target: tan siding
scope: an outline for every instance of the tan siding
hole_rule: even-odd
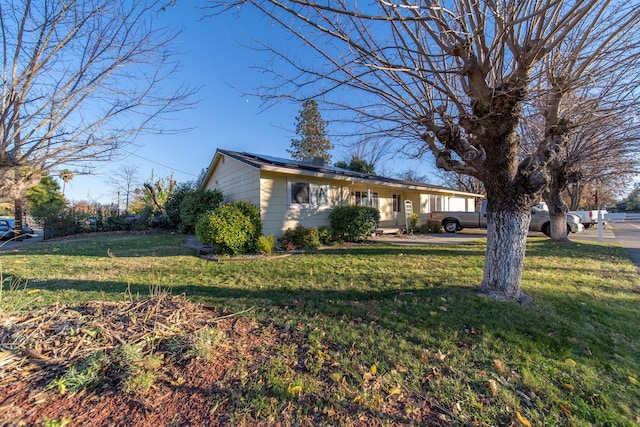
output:
[[[210,178],[205,189],[216,189],[222,192],[225,201],[233,201],[246,200],[260,207],[259,169],[253,167],[245,164],[234,159],[223,156]]]
[[[267,172],[263,171],[261,175],[261,211],[263,222],[263,235],[272,234],[277,237],[281,237],[288,228],[294,228],[299,225],[306,227],[320,227],[329,225],[329,214],[333,206],[341,203],[344,182],[296,176],[292,177],[282,174]],[[332,205],[316,207],[312,206],[289,206],[289,180],[300,182],[307,182],[324,185],[329,185],[329,200]]]

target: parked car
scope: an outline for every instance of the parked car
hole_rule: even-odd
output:
[[[579,216],[582,223],[586,229],[594,225],[597,225],[598,221],[598,217],[599,213],[602,215],[602,219],[605,224],[607,223],[604,216],[609,211],[605,210],[585,210],[581,211],[572,211],[568,212]]]
[[[15,229],[15,218],[0,218],[0,239],[11,239],[15,237],[14,229]],[[28,238],[33,237],[34,233],[33,228],[26,223],[22,223],[22,232],[24,236]]]
[[[435,211],[430,213],[430,220],[441,224],[446,232],[450,233],[454,233],[465,228],[487,228],[487,222],[486,213],[487,205],[487,201],[483,199],[480,212]],[[549,212],[540,208],[540,206],[537,206],[532,209],[529,231],[538,231],[550,236],[550,219]],[[574,233],[583,231],[584,227],[577,215],[567,214],[566,218],[567,222],[567,233],[571,232]]]
[[[141,215],[133,214],[126,214],[124,218],[125,222],[130,223],[134,223],[140,220],[141,219]]]

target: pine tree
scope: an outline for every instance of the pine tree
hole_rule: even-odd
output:
[[[327,123],[322,118],[319,111],[317,102],[313,100],[307,100],[303,102],[301,111],[296,119],[296,133],[300,138],[291,140],[291,149],[287,150],[293,159],[300,160],[309,157],[322,157],[327,165],[332,158],[329,153],[334,147],[326,136],[326,129]]]

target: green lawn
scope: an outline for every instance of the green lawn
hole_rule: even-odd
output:
[[[546,238],[529,238],[522,288],[536,300],[531,306],[489,301],[475,292],[482,278],[484,241],[450,246],[429,245],[408,247],[370,244],[345,248],[334,248],[280,258],[235,262],[213,262],[198,258],[193,250],[181,246],[185,236],[162,234],[45,242],[13,251],[0,251],[3,284],[0,309],[30,308],[58,302],[74,303],[90,300],[120,300],[161,290],[236,312],[253,307],[249,314],[260,321],[274,321],[296,336],[300,347],[283,349],[264,370],[261,379],[245,378],[253,388],[269,388],[273,397],[277,377],[288,384],[301,384],[294,394],[322,394],[313,404],[336,408],[350,404],[374,410],[386,400],[408,395],[434,398],[461,422],[471,425],[508,425],[519,414],[534,425],[629,426],[640,424],[640,278],[621,248],[592,243],[553,244]],[[275,398],[250,403],[264,406],[262,414],[277,414],[284,406]],[[290,360],[301,347],[307,348],[305,372],[292,368]],[[305,407],[307,399],[288,399],[298,417],[318,408]],[[331,381],[338,382],[343,386],[332,389]],[[411,405],[405,405],[410,420]]]

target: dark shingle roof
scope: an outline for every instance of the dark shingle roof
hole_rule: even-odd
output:
[[[480,195],[445,187],[393,178],[385,177],[373,174],[358,172],[323,164],[316,164],[306,161],[299,161],[258,154],[218,149],[218,152],[252,166],[261,169],[271,166],[322,174],[331,175],[336,178],[349,179],[364,183],[379,184],[387,184],[399,186],[429,189],[437,191],[445,191],[482,197]]]

